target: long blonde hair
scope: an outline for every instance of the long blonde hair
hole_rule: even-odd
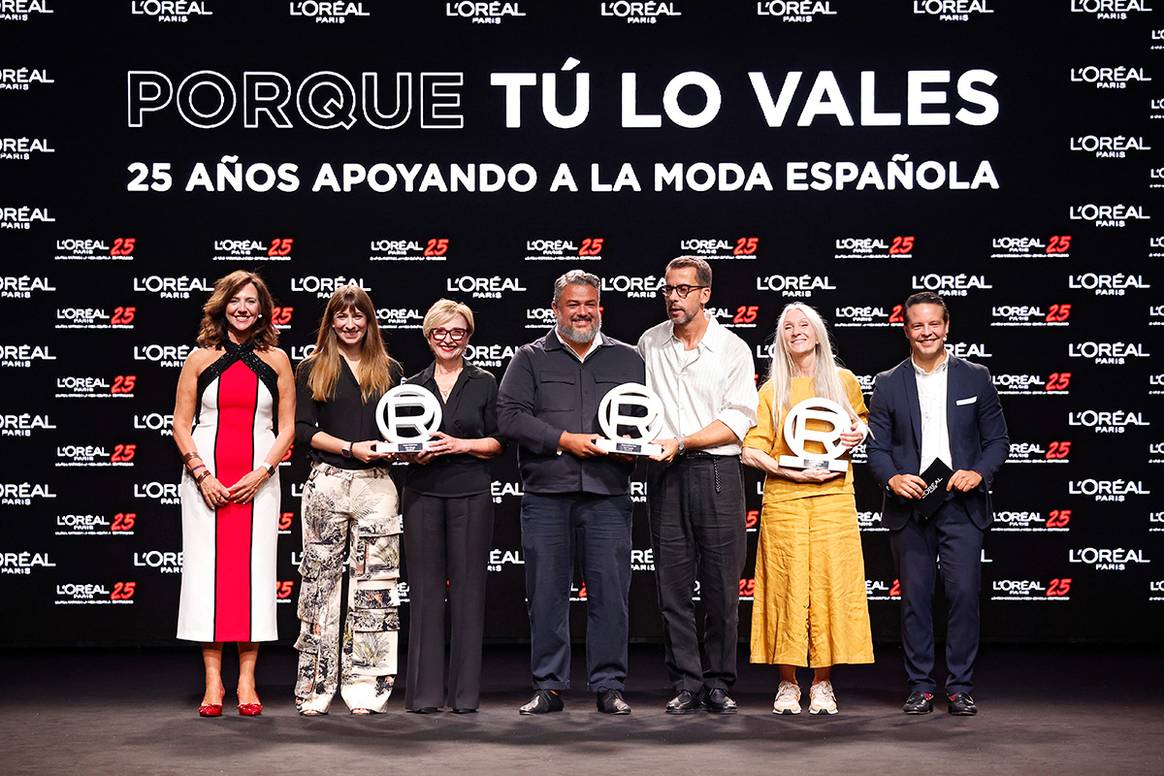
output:
[[[776,326],[769,380],[772,387],[772,411],[774,427],[779,430],[784,413],[790,408],[791,384],[795,365],[785,343],[782,332],[789,313],[794,310],[800,311],[809,322],[816,336],[813,394],[837,402],[854,420],[858,420],[840,376],[839,366],[835,358],[829,332],[823,320],[817,311],[804,303],[794,302],[785,306],[781,313]]]
[[[314,352],[300,364],[300,369],[311,368],[308,382],[314,401],[329,401],[333,397],[342,366],[337,336],[333,328],[334,317],[340,312],[353,309],[363,313],[367,324],[361,347],[361,358],[355,372],[363,400],[367,402],[373,395],[387,391],[393,384],[392,367],[398,367],[398,363],[388,353],[379,329],[375,307],[368,295],[360,286],[348,284],[337,288],[330,298],[321,319]]]

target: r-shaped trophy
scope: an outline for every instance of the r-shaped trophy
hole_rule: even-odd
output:
[[[662,430],[663,423],[662,404],[657,395],[648,386],[634,382],[629,382],[620,385],[607,392],[600,403],[598,411],[598,423],[606,437],[596,439],[595,446],[612,453],[649,456],[660,454],[664,448],[653,442]],[[624,410],[629,407],[644,410],[645,414],[629,414]],[[630,427],[637,432],[637,436],[629,436],[620,430]]]
[[[841,443],[841,434],[851,427],[851,418],[837,402],[821,397],[809,397],[792,407],[783,425],[784,439],[795,455],[781,455],[779,465],[783,467],[802,469],[825,469],[835,472],[846,472],[849,465],[848,461],[839,459],[848,449]],[[824,452],[814,452],[807,449],[806,442],[818,442],[824,448]],[[809,420],[829,424],[829,429],[809,428]]]
[[[375,453],[416,453],[426,451],[431,444],[431,436],[439,429],[442,418],[442,411],[440,403],[434,394],[422,386],[414,384],[402,384],[391,389],[382,396],[376,408],[376,419],[380,432],[387,441],[375,443]],[[402,415],[404,409],[411,410]]]

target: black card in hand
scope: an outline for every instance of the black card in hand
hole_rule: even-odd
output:
[[[918,501],[914,508],[921,517],[927,518],[934,514],[941,506],[945,500],[947,493],[947,485],[953,470],[938,457],[920,476],[925,481],[926,485],[922,498]]]

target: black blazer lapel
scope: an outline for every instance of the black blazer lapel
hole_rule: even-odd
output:
[[[957,441],[961,438],[956,432],[954,425],[956,401],[961,394],[961,384],[962,372],[961,365],[952,355],[948,355],[947,375],[946,418],[947,432],[950,444],[951,463],[955,471],[964,468],[961,464],[961,458],[958,454],[958,446]]]
[[[921,423],[920,404],[912,359],[908,359],[902,364],[901,373],[904,386],[915,447],[919,455],[921,450]]]

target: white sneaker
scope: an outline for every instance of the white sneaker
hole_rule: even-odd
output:
[[[831,682],[826,680],[812,684],[810,688],[810,700],[809,713],[834,715],[838,713],[835,696]]]
[[[799,703],[801,696],[801,691],[799,686],[795,683],[786,681],[782,681],[779,686],[777,694],[774,701],[772,713],[785,715],[798,714],[802,711]]]

